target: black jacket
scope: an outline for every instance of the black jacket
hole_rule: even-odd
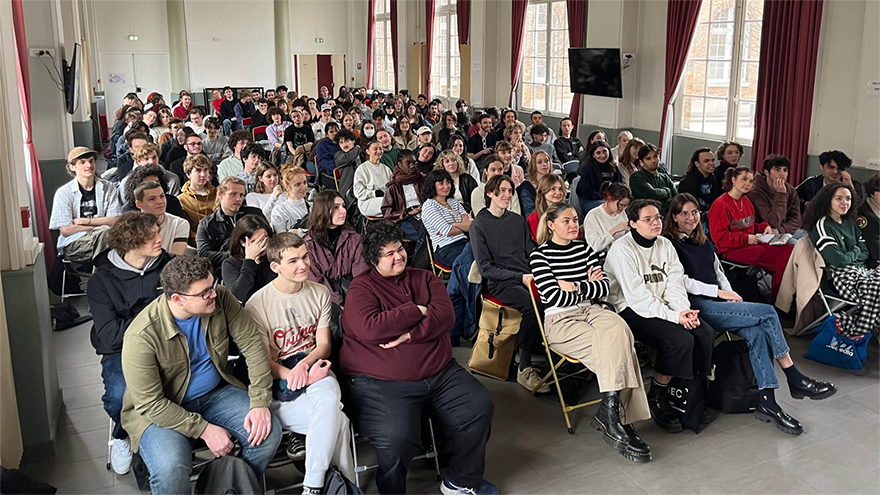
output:
[[[260,208],[242,206],[233,217],[226,216],[222,211],[222,207],[218,207],[214,212],[199,221],[196,237],[198,256],[210,258],[213,268],[215,278],[222,279],[221,271],[224,260],[229,257],[228,243],[236,221],[247,214],[255,214],[265,218]]]
[[[824,187],[824,174],[819,174],[805,179],[796,189],[801,205],[801,212],[803,213],[808,202],[813,199],[818,192]],[[860,182],[853,180],[853,188],[856,196],[852,198],[851,208],[858,209],[862,204],[866,197],[864,188]]]
[[[160,280],[160,273],[173,256],[163,250],[160,256],[141,273],[117,267],[108,257],[109,249],[97,257],[95,262],[96,270],[88,282],[87,294],[93,321],[93,325],[90,336],[91,342],[98,355],[115,354],[121,352],[125,330],[141,310],[163,293]]]
[[[222,268],[222,278],[223,284],[242,303],[246,302],[255,292],[275,279],[278,275],[271,270],[269,260],[264,256],[259,265],[253,260],[242,259],[230,256],[223,261]]]
[[[470,175],[465,173],[459,175],[459,188],[461,192],[462,200],[462,205],[469,214],[472,210],[471,199],[472,192],[478,187],[477,181]]]
[[[553,143],[558,158],[562,164],[570,161],[579,159],[579,155],[583,146],[577,137],[571,138],[566,138],[558,137]]]
[[[723,192],[721,185],[714,173],[705,178],[698,170],[695,169],[691,172],[687,173],[677,187],[679,193],[691,193],[699,202],[700,209],[705,215],[708,211],[712,204]]]

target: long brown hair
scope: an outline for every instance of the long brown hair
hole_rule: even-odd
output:
[[[536,203],[536,213],[539,219],[541,218],[545,211],[547,211],[551,205],[548,205],[545,195],[551,190],[554,185],[558,184],[562,186],[564,192],[565,186],[564,179],[559,175],[551,173],[546,175],[540,180],[536,194],[535,205]]]
[[[532,155],[529,161],[528,167],[526,173],[526,177],[528,181],[534,183],[538,179],[537,164],[537,159],[538,155],[543,154],[547,159],[551,167],[551,174],[552,172],[552,161],[548,153],[542,150],[536,150]]]
[[[680,193],[673,198],[670,204],[669,210],[666,216],[662,234],[674,241],[679,240],[680,234],[685,234],[697,244],[702,245],[706,243],[707,238],[703,230],[702,224],[698,222],[693,232],[682,232],[679,228],[677,223],[674,217],[682,212],[684,206],[689,203],[694,204],[699,212],[700,208],[698,201],[691,193]]]
[[[336,190],[326,189],[315,196],[313,202],[313,206],[307,221],[308,235],[317,242],[321,246],[329,249],[328,230],[333,227],[332,218],[336,198],[344,199],[343,195]],[[346,217],[346,223],[339,227],[346,230],[354,230]]]
[[[254,214],[248,214],[239,219],[236,223],[231,235],[228,243],[230,255],[235,258],[243,259],[245,255],[245,250],[241,243],[245,238],[252,237],[257,231],[261,229],[265,230],[270,239],[273,235],[274,231],[268,222],[263,216]]]
[[[570,209],[574,209],[572,206],[564,202],[560,202],[549,206],[545,212],[540,217],[537,232],[537,243],[540,245],[550,240],[552,236],[552,232],[547,225],[549,222],[553,222],[564,212]]]
[[[270,162],[262,161],[257,167],[255,173],[256,180],[256,184],[254,187],[253,192],[260,193],[260,194],[267,193],[271,193],[274,191],[266,191],[266,185],[261,181],[262,177],[267,171],[271,170],[275,170],[276,174],[280,176],[280,173],[275,165]]]
[[[646,145],[644,141],[637,137],[634,137],[629,141],[624,149],[618,153],[618,159],[620,167],[623,168],[629,172],[634,172],[636,168],[635,160],[631,156],[631,148],[638,146],[640,148]]]
[[[749,167],[744,166],[740,166],[735,168],[729,168],[725,171],[724,178],[722,183],[722,187],[724,191],[729,191],[732,189],[734,180],[735,180],[740,176],[746,173],[753,173]]]

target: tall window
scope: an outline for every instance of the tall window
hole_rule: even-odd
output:
[[[522,66],[519,86],[520,106],[524,109],[567,115],[571,109],[572,96],[570,86],[568,54],[569,44],[567,16],[565,0],[532,0],[528,7],[526,16]]]
[[[388,92],[394,90],[394,74],[395,68],[392,53],[392,44],[390,12],[390,0],[377,0],[373,3],[375,8],[374,17],[375,30],[373,51],[374,61],[374,68],[373,83],[375,88]]]
[[[759,55],[763,8],[763,0],[703,0],[699,21],[695,31],[685,71],[681,93],[675,105],[681,133],[715,138],[732,139],[748,143],[752,141],[754,134]]]
[[[460,97],[460,83],[461,79],[460,56],[457,27],[456,0],[436,0],[435,5],[434,38],[432,52],[431,95],[437,97],[456,98]]]

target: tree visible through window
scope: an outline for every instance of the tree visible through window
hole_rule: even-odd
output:
[[[753,140],[763,7],[763,0],[704,0],[688,58],[680,94],[675,104],[681,131],[690,134],[697,134],[749,142]]]
[[[394,73],[395,69],[392,54],[392,45],[390,13],[390,0],[375,0],[374,5],[374,24],[373,67],[373,84],[375,88],[385,91],[394,91]]]
[[[457,29],[456,0],[436,0],[435,5],[434,35],[432,53],[431,94],[434,97],[458,98],[460,94],[461,69],[459,44]]]
[[[565,0],[532,0],[527,9],[519,90],[521,108],[559,114],[569,114],[573,96],[570,90],[569,63],[568,59],[569,39],[566,6]]]

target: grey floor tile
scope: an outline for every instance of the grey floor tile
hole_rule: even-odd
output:
[[[104,387],[102,382],[97,384],[87,385],[79,387],[64,389],[62,390],[63,400],[66,407],[70,410],[103,404],[100,397],[104,394]]]
[[[549,488],[546,493],[559,494],[611,494],[644,495],[648,493],[618,468],[612,468],[588,474],[578,471],[574,471],[551,482]]]
[[[58,435],[67,435],[87,432],[100,429],[106,432],[109,427],[109,418],[104,410],[102,405],[97,405],[77,409],[69,410],[66,406],[62,408],[59,418]]]
[[[810,436],[802,434],[796,436],[782,432],[770,424],[762,423],[755,420],[755,424],[718,437],[712,441],[712,448],[734,462],[738,460],[745,460],[752,463],[756,463],[778,459],[779,457],[810,446],[815,444],[815,440]]]
[[[863,389],[850,393],[846,395],[849,399],[877,413],[880,413],[880,384],[873,380],[873,383]]]
[[[89,385],[102,384],[101,369],[101,364],[92,365],[66,370],[58,374],[58,379],[60,388],[65,389],[74,388]]]
[[[56,439],[56,458],[68,461],[77,461],[90,459],[100,457],[106,458],[107,450],[108,432],[104,429],[98,429],[94,431],[70,435],[59,435]]]
[[[59,374],[72,369],[87,366],[92,366],[96,364],[100,364],[100,356],[96,354],[94,350],[89,345],[89,348],[76,351],[62,352],[56,352],[56,365]]]
[[[501,493],[550,493],[549,484],[519,453],[510,456],[487,459],[484,478],[489,481],[499,486]]]
[[[815,488],[784,469],[776,460],[762,463],[738,472],[729,469],[723,465],[718,466],[719,475],[711,481],[694,486],[690,491],[695,494],[716,494],[721,493],[732,494],[810,494],[818,492]]]
[[[866,425],[876,422],[878,418],[878,413],[844,396],[837,398],[833,397],[822,401],[814,401],[806,399],[800,401],[788,399],[779,401],[783,408],[791,415],[799,420],[803,426],[806,434],[818,441],[822,441],[837,436],[857,431]]]
[[[59,493],[90,493],[100,489],[113,486],[114,482],[114,474],[106,469],[106,458],[97,458],[71,462],[66,460],[60,461],[55,458],[30,463],[28,467],[28,474],[33,477],[49,483],[58,488]]]
[[[805,481],[823,493],[850,493],[867,490],[873,493],[880,493],[880,479],[864,475],[878,468],[878,451],[867,445],[855,441],[848,435],[840,435],[807,448],[780,457],[778,461],[787,471]],[[879,426],[875,424],[868,427],[875,429]]]
[[[577,475],[581,477],[601,472],[616,470],[615,463],[620,456],[617,452],[607,447],[599,435],[583,435],[579,434],[567,440],[542,447],[525,451],[520,454],[529,464],[536,471],[549,483],[553,485],[564,479]]]

